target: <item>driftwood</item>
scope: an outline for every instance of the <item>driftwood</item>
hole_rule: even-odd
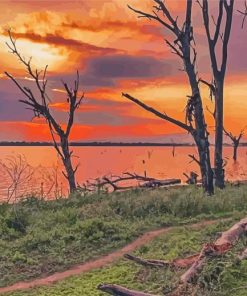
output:
[[[102,177],[97,179],[92,182],[87,181],[81,188],[88,192],[94,192],[98,190],[105,190],[110,187],[111,187],[113,191],[120,191],[137,188],[146,188],[159,187],[179,184],[181,183],[181,179],[171,179],[161,180],[150,177],[139,175],[135,173],[124,172],[122,176],[115,176],[113,175],[109,177],[107,176]],[[136,185],[121,185],[122,182],[126,182],[129,181],[136,181],[139,183]]]
[[[159,187],[172,185],[181,184],[181,179],[173,179],[159,180],[153,179],[155,180],[151,180],[139,186],[142,187]]]
[[[189,184],[196,184],[198,183],[198,179],[196,178],[198,178],[198,174],[192,171],[191,173],[190,171],[190,175],[189,175],[185,173],[182,174],[187,178],[186,183]]]
[[[169,294],[170,296],[181,295],[192,295],[187,293],[181,292],[181,291],[190,287],[190,283],[198,276],[207,260],[208,257],[218,256],[223,254],[230,250],[236,242],[241,236],[247,232],[247,218],[244,218],[234,225],[229,229],[221,234],[219,238],[213,243],[209,243],[204,245],[200,253],[188,257],[184,259],[176,259],[172,261],[167,261],[147,259],[143,259],[128,254],[124,255],[124,257],[137,263],[145,266],[156,267],[164,267],[168,266],[178,268],[183,268],[191,265],[189,269],[180,277],[180,281],[178,287],[173,291]],[[155,296],[153,295],[128,289],[117,285],[103,284],[98,286],[100,290],[116,296]],[[247,248],[238,257],[239,260],[243,260],[247,258]]]
[[[139,291],[130,290],[126,288],[122,287],[118,285],[108,284],[100,284],[98,287],[98,289],[104,292],[106,292],[112,295],[117,296],[156,296],[148,293],[144,293]]]

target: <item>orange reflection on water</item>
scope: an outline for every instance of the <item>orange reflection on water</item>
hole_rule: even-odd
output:
[[[184,179],[183,173],[188,173],[192,171],[199,173],[198,167],[196,163],[191,161],[187,154],[193,154],[196,156],[196,147],[175,147],[174,151],[172,147],[71,147],[74,152],[73,162],[75,166],[78,162],[80,165],[76,176],[78,184],[83,184],[85,181],[108,175],[120,175],[125,172],[136,173],[142,175],[147,174],[147,176],[161,179],[176,178]],[[35,168],[41,168],[48,169],[39,177],[35,178],[36,185],[39,189],[44,181],[46,172],[53,176],[56,168],[58,166],[57,170],[58,175],[56,181],[61,191],[65,196],[67,193],[67,182],[61,173],[62,167],[61,161],[58,165],[58,158],[54,147],[0,147],[2,160],[11,155],[21,154],[25,156],[28,163]],[[224,158],[227,164],[225,169],[227,179],[231,180],[242,179],[247,179],[247,147],[239,147],[238,160],[235,164],[232,160],[232,147],[224,147]],[[51,182],[47,176],[45,183]],[[44,184],[47,188],[51,185]],[[51,192],[54,192],[55,184]]]

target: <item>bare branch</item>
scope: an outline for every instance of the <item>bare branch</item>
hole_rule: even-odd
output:
[[[149,106],[137,99],[128,94],[122,93],[122,97],[123,96],[140,106],[144,109],[152,113],[160,118],[170,122],[174,124],[191,133],[193,132],[193,128],[190,126],[180,121],[168,116],[168,115],[162,113]]]

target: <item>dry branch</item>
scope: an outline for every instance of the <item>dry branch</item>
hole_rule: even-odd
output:
[[[92,192],[95,191],[102,189],[106,189],[107,187],[111,186],[114,192],[115,191],[126,190],[136,188],[145,188],[160,187],[172,185],[179,184],[181,183],[181,179],[171,179],[161,180],[150,177],[139,175],[135,173],[124,172],[122,176],[105,176],[101,178],[97,179],[92,182],[87,181],[87,182],[83,184],[82,188],[86,191]],[[121,182],[125,182],[127,181],[137,181],[141,184],[135,185],[125,186],[121,186]]]
[[[204,245],[202,249],[200,254],[197,259],[187,271],[181,276],[180,281],[183,283],[187,283],[194,279],[202,269],[204,264],[205,263],[208,256],[216,256],[221,255],[230,250],[239,238],[240,236],[246,232],[247,228],[247,218],[242,219],[242,220],[235,224],[228,230],[222,233],[220,237],[212,244],[208,244]]]
[[[208,257],[212,257],[221,255],[229,251],[240,237],[247,232],[247,218],[245,218],[235,224],[229,229],[221,234],[221,236],[213,243],[209,243],[204,245],[200,253],[187,257],[183,259],[177,259],[170,261],[165,261],[153,259],[144,259],[137,257],[128,254],[124,255],[125,258],[135,262],[144,266],[155,267],[163,268],[168,266],[172,268],[184,268],[191,265],[189,269],[180,277],[180,281],[178,287],[173,291],[169,294],[170,296],[187,295],[192,295],[184,292],[186,290],[191,286],[191,282],[196,278],[203,268],[204,264],[206,264]],[[151,295],[142,292],[130,290],[126,288],[116,285],[107,284],[103,284],[98,286],[100,290],[116,296],[149,296]],[[247,258],[247,248],[242,254],[238,256],[238,259],[243,260]]]
[[[100,284],[98,287],[98,289],[104,292],[106,292],[112,295],[117,296],[156,296],[148,293],[144,293],[139,291],[130,290],[126,288],[122,287],[118,285],[110,284]]]
[[[129,260],[133,261],[138,264],[149,267],[155,267],[162,268],[169,267],[173,269],[184,268],[188,267],[189,266],[194,263],[197,258],[198,258],[198,254],[192,255],[185,258],[180,258],[169,261],[164,260],[148,259],[143,259],[139,257],[134,256],[129,254],[125,254],[124,257],[125,258]]]

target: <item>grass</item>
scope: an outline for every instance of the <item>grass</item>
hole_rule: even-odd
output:
[[[28,280],[63,270],[74,264],[84,262],[121,247],[149,229],[172,225],[178,225],[195,222],[204,219],[210,219],[219,217],[242,216],[247,212],[247,186],[229,187],[223,191],[217,191],[216,195],[212,197],[205,196],[201,190],[192,187],[177,189],[138,190],[107,195],[99,194],[88,196],[75,195],[67,199],[52,201],[46,201],[31,197],[26,200],[15,205],[0,205],[0,286],[5,286],[21,280]],[[59,295],[73,295],[64,293]],[[80,294],[84,295],[95,295],[93,294]]]
[[[176,272],[168,268],[164,269],[142,267],[123,259],[121,259],[114,264],[79,276],[74,276],[49,287],[42,287],[22,292],[9,293],[5,296],[63,296],[67,295],[80,296],[96,296],[107,295],[95,289],[99,283],[114,283],[122,285],[126,287],[159,295],[170,291],[176,287],[179,277],[183,270]],[[234,219],[230,221],[224,222],[220,222],[216,224],[198,229],[192,229],[188,226],[180,227],[155,239],[144,247],[138,249],[135,254],[144,258],[166,259],[168,260],[196,253],[200,250],[203,243],[212,241],[216,239],[218,233],[226,229],[233,223]],[[226,255],[208,262],[199,279],[200,286],[193,295],[202,296],[214,296],[221,295],[242,296],[246,295],[247,265],[247,260],[240,263],[234,263],[233,258],[239,250],[244,249],[245,240],[241,239],[237,246],[231,252]]]

